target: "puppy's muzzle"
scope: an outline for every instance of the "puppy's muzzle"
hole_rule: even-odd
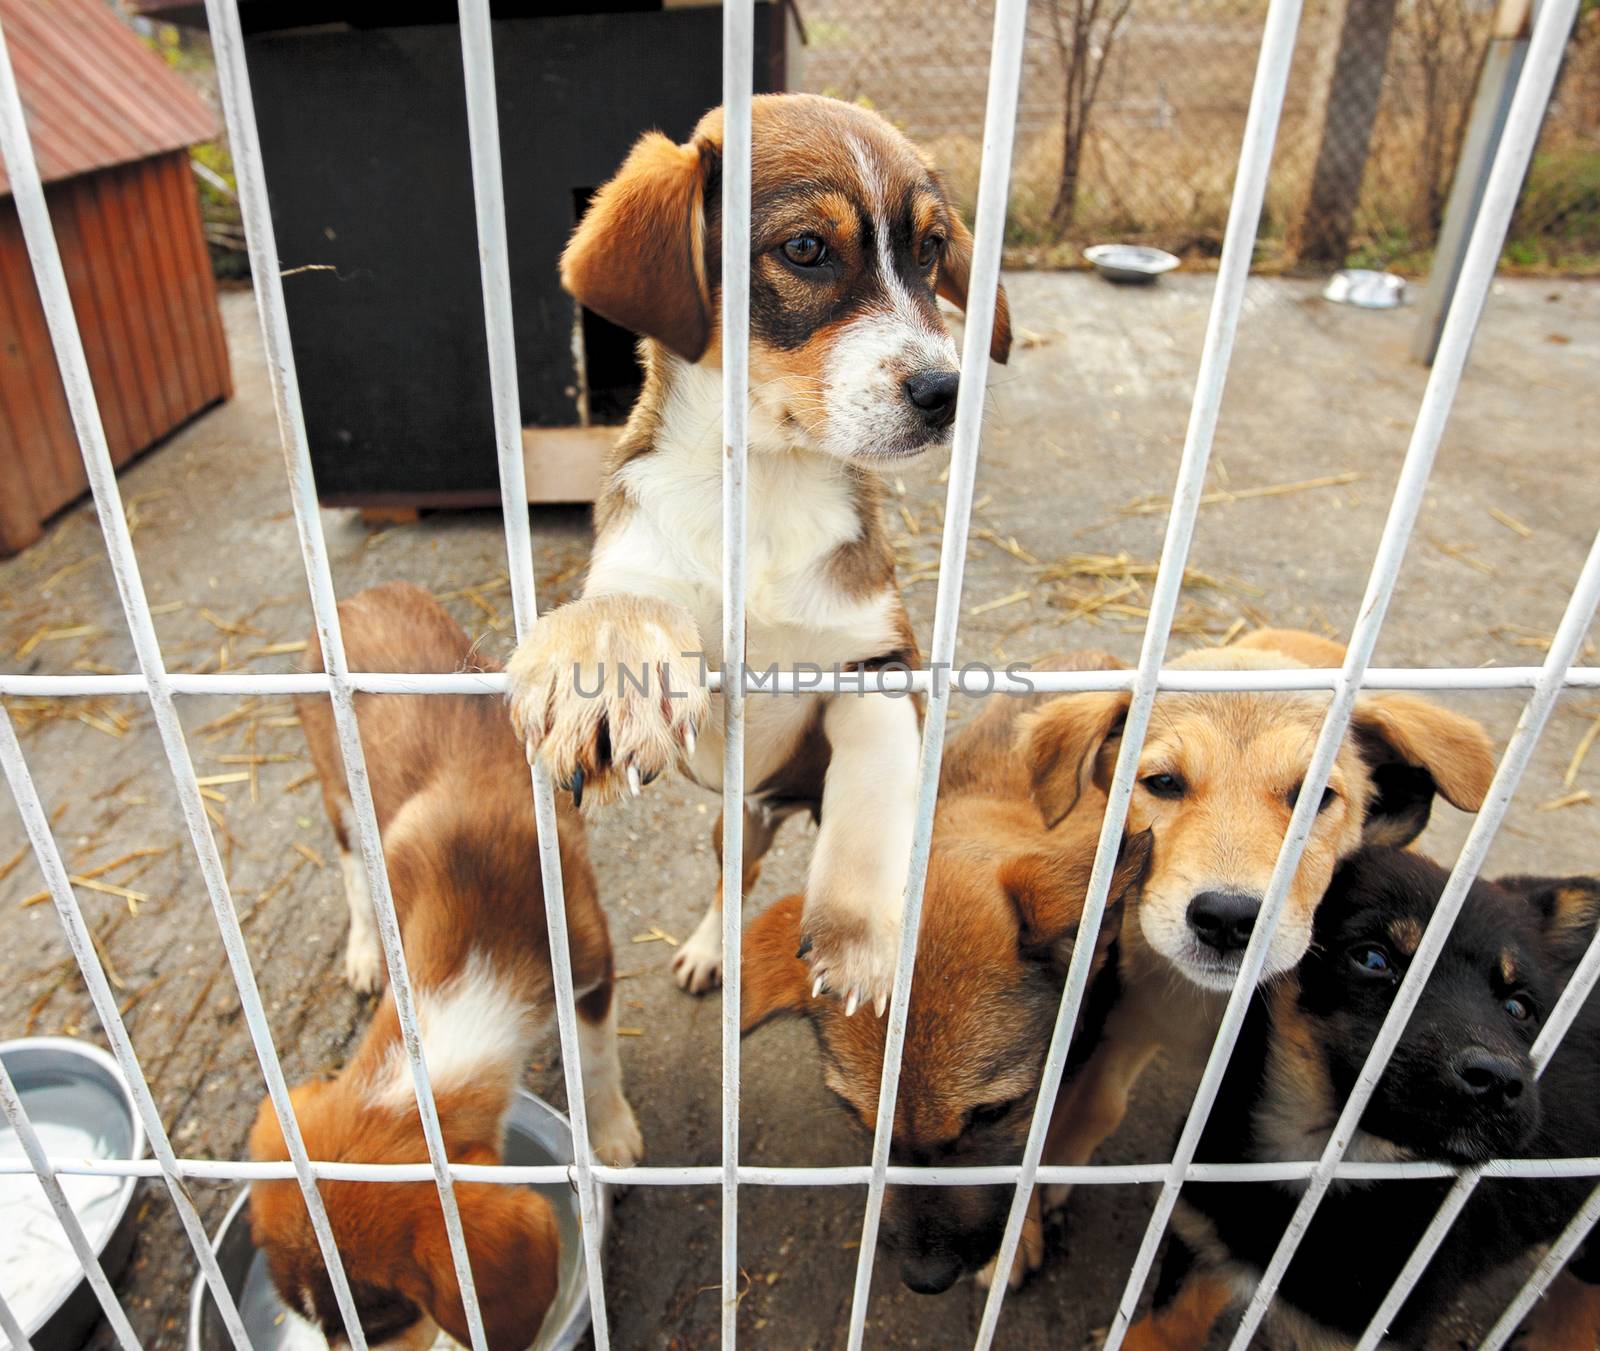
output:
[[[1185,916],[1190,929],[1202,944],[1220,954],[1231,954],[1243,950],[1249,942],[1260,907],[1260,898],[1236,891],[1208,891],[1196,895],[1190,903]]]
[[[1496,1054],[1482,1047],[1473,1047],[1456,1056],[1449,1068],[1449,1081],[1455,1091],[1487,1107],[1511,1106],[1521,1098],[1527,1085],[1526,1067],[1513,1057]]]
[[[900,1270],[903,1283],[916,1294],[940,1294],[949,1289],[963,1272],[964,1265],[959,1256],[949,1252],[936,1251],[921,1253],[908,1253],[901,1257]]]
[[[959,385],[959,372],[935,369],[918,372],[905,380],[903,386],[906,397],[928,429],[941,430],[950,425],[955,415]]]

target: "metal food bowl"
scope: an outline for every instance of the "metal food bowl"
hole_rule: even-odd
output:
[[[1124,244],[1101,244],[1084,248],[1084,256],[1105,279],[1120,283],[1147,283],[1179,266],[1180,258],[1163,250],[1148,246]]]
[[[325,1345],[323,1336],[279,1301],[263,1258],[250,1237],[247,1187],[234,1199],[214,1238],[219,1266],[237,1303],[253,1351],[315,1351]],[[577,1195],[570,1186],[562,1183],[533,1187],[550,1200],[558,1223],[561,1249],[558,1289],[532,1351],[573,1351],[589,1328],[590,1315]],[[572,1163],[571,1129],[566,1118],[535,1095],[519,1088],[507,1119],[503,1161],[507,1165],[531,1166]],[[194,1281],[187,1351],[231,1351],[232,1344],[202,1276]],[[608,1216],[605,1189],[601,1187],[600,1238],[603,1243]]]
[[[147,1142],[130,1092],[116,1060],[96,1046],[69,1038],[29,1038],[0,1043],[0,1055],[46,1153],[55,1158],[139,1159]],[[84,1344],[102,1312],[43,1190],[31,1172],[0,1175],[0,1290],[37,1351],[73,1351]],[[108,1278],[115,1281],[128,1259],[134,1235],[130,1204],[139,1179],[133,1177],[60,1173],[59,1180]],[[0,1117],[0,1158],[22,1157],[21,1144],[8,1122]]]

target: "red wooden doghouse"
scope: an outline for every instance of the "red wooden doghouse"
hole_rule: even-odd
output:
[[[119,466],[231,391],[229,364],[187,147],[217,135],[216,118],[192,91],[99,0],[0,0],[0,12],[113,460]],[[88,486],[6,175],[0,169],[0,553],[15,552],[40,536],[42,522],[83,493]]]

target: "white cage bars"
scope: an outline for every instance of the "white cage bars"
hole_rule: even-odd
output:
[[[595,1227],[597,1184],[721,1186],[723,1343],[735,1344],[738,1299],[738,1190],[743,1186],[866,1186],[866,1207],[848,1333],[851,1348],[862,1346],[885,1185],[1016,1185],[1000,1256],[1007,1270],[1036,1184],[1151,1184],[1160,1187],[1154,1210],[1104,1345],[1119,1346],[1140,1296],[1179,1190],[1185,1180],[1306,1180],[1304,1195],[1233,1344],[1244,1347],[1258,1324],[1321,1198],[1334,1178],[1414,1179],[1453,1176],[1444,1164],[1347,1163],[1342,1156],[1363,1109],[1481,865],[1559,692],[1600,686],[1600,668],[1572,665],[1600,597],[1600,535],[1541,667],[1379,669],[1369,665],[1577,6],[1577,0],[1545,0],[1341,669],[1285,672],[1166,671],[1161,669],[1213,442],[1300,15],[1300,0],[1271,0],[1192,407],[1139,664],[1132,672],[1060,672],[1032,676],[1032,688],[1048,691],[1127,689],[1133,694],[1091,881],[1080,943],[1069,969],[1041,1091],[1021,1163],[968,1169],[904,1168],[888,1163],[892,1122],[949,696],[1012,687],[1004,677],[848,676],[851,689],[908,686],[928,692],[906,917],[889,1015],[878,1129],[869,1165],[851,1167],[751,1167],[738,1161],[740,905],[724,906],[723,1128],[721,1165],[614,1169],[596,1163],[588,1147],[561,879],[549,778],[533,772],[557,1011],[576,1160],[571,1168],[454,1165],[445,1158],[358,735],[353,694],[359,692],[501,694],[501,675],[382,675],[349,671],[315,495],[235,0],[207,0],[292,501],[326,673],[172,675],[164,667],[105,442],[3,35],[0,33],[0,140],[139,669],[135,674],[0,677],[0,694],[69,697],[134,693],[149,698],[232,972],[250,1036],[289,1147],[285,1164],[178,1158],[168,1138],[67,875],[9,716],[0,711],[0,763],[108,1042],[131,1086],[153,1159],[86,1161],[47,1158],[7,1076],[0,1072],[0,1102],[26,1157],[0,1162],[0,1172],[35,1172],[60,1216],[115,1336],[130,1350],[140,1345],[69,1209],[56,1177],[68,1172],[163,1178],[225,1326],[240,1351],[249,1344],[185,1180],[293,1178],[299,1181],[356,1351],[366,1350],[316,1183],[317,1178],[436,1182],[476,1351],[486,1351],[453,1184],[572,1181],[582,1213],[595,1343],[609,1346],[604,1275]],[[1173,1159],[1168,1164],[1053,1167],[1040,1164],[1051,1104],[1086,985],[1143,736],[1158,690],[1331,690],[1331,704],[1233,995]],[[1532,692],[1398,999],[1320,1159],[1274,1164],[1196,1164],[1193,1156],[1358,691],[1527,689]],[[310,1160],[298,1134],[278,1058],[176,711],[175,695],[327,693],[331,700],[429,1158],[407,1166]],[[1001,0],[996,10],[977,225],[933,635],[932,670],[952,672],[1023,50],[1025,0]],[[519,636],[536,618],[529,522],[526,510],[488,0],[460,0],[471,159],[512,601]],[[724,10],[724,670],[743,670],[752,4],[734,0]],[[1461,1174],[1360,1344],[1375,1346],[1481,1177],[1600,1176],[1600,1159],[1499,1160]],[[801,685],[795,674],[749,686],[711,674],[724,706],[726,819],[740,820],[746,693],[787,692]],[[1600,1215],[1600,1186],[1482,1344],[1497,1349]],[[1600,975],[1600,938],[1591,946],[1534,1048],[1542,1070]],[[988,1294],[976,1346],[993,1342],[1008,1285],[998,1280]],[[724,832],[723,877],[741,879],[741,831]],[[13,1316],[0,1300],[0,1326],[15,1346],[27,1346]]]

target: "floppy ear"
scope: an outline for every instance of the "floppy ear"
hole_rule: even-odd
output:
[[[936,292],[966,313],[966,309],[973,248],[973,235],[951,208],[949,235],[939,266],[936,284]],[[1012,340],[1008,300],[1002,283],[997,290],[990,354],[993,360],[1003,365],[1007,362]]]
[[[1098,830],[1070,848],[1015,856],[1001,866],[1000,879],[1017,910],[1020,922],[1019,942],[1024,949],[1060,949],[1058,957],[1068,957],[1077,934],[1093,865]],[[1107,896],[1106,912],[1097,935],[1097,950],[1105,950],[1119,933],[1121,909],[1125,898],[1144,878],[1152,852],[1152,835],[1148,830],[1123,839]]]
[[[741,1031],[747,1033],[779,1012],[798,1013],[805,1009],[809,1000],[809,968],[796,954],[801,941],[801,915],[805,897],[795,894],[780,899],[744,929],[742,947],[741,990]]]
[[[615,177],[597,192],[561,258],[561,284],[582,303],[615,324],[658,340],[689,361],[698,361],[710,343],[712,304],[706,264],[706,191],[720,159],[719,147],[706,137],[681,146],[655,131],[640,138]]]
[[[1131,699],[1126,691],[1066,695],[1052,700],[1020,719],[1017,744],[1032,781],[1032,795],[1047,827],[1053,828],[1069,813],[1091,781],[1100,750],[1114,735],[1119,734]]]
[[[1362,838],[1366,844],[1404,845],[1415,839],[1427,825],[1435,791],[1460,810],[1477,811],[1486,796],[1495,768],[1490,742],[1482,727],[1475,721],[1414,696],[1398,693],[1362,697],[1352,716],[1351,729],[1359,753],[1371,771],[1373,790],[1367,809]]]
[[[559,1232],[549,1200],[528,1188],[481,1183],[456,1183],[456,1193],[487,1342],[492,1351],[518,1351],[531,1345],[556,1294],[559,1265]],[[430,1186],[418,1200],[429,1207],[429,1217],[413,1230],[422,1288],[405,1292],[427,1310],[437,1324],[463,1346],[471,1341],[454,1264],[436,1197]],[[500,1161],[494,1151],[481,1146],[463,1153],[455,1162],[492,1164]]]

